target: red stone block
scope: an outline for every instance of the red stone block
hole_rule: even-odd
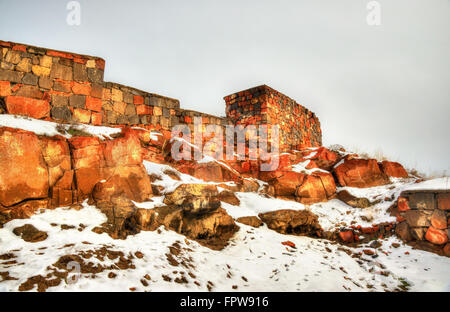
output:
[[[91,123],[94,125],[101,125],[102,123],[102,117],[101,113],[93,112],[91,116]]]
[[[0,96],[7,96],[11,95],[11,91],[10,82],[8,81],[0,81]]]
[[[74,120],[83,123],[89,123],[91,118],[91,112],[83,109],[74,109],[73,114],[73,116]]]
[[[85,95],[90,95],[91,91],[91,87],[90,84],[86,84],[75,82],[73,82],[72,90],[74,94]]]
[[[410,210],[409,203],[408,199],[404,197],[399,197],[398,200],[398,210],[401,211],[405,211]]]
[[[397,163],[399,162],[382,161],[380,164],[380,168],[384,174],[385,174],[391,177],[404,178],[408,177],[408,174],[401,164]]]
[[[83,58],[75,57],[74,56],[73,60],[75,63],[86,64],[87,62],[87,60]]]
[[[86,108],[93,111],[100,112],[101,112],[102,106],[102,101],[103,100],[88,96],[86,99]]]
[[[75,57],[72,54],[58,51],[49,50],[48,52],[47,50],[47,55],[52,56],[65,58],[69,59],[73,59]]]
[[[353,231],[344,231],[339,233],[339,236],[342,241],[349,243],[353,242],[354,238]]]
[[[11,42],[7,42],[3,41],[0,40],[0,46],[7,47],[11,47],[12,45],[12,43]]]
[[[185,123],[189,123],[187,124],[192,123],[192,118],[190,116],[186,116],[184,117]]]
[[[97,59],[95,61],[96,65],[96,69],[97,68],[101,70],[104,70],[105,66],[105,61],[102,59]]]
[[[427,240],[432,243],[437,245],[441,245],[447,243],[448,241],[447,231],[439,230],[437,229],[432,226],[430,226],[427,231],[425,236],[426,240]]]
[[[134,104],[138,105],[143,104],[144,104],[144,98],[141,96],[134,96],[133,99],[134,100]]]
[[[438,193],[437,196],[438,208],[442,210],[450,210],[450,193]]]
[[[151,115],[152,113],[152,107],[145,105],[137,105],[136,107],[136,111],[138,115]]]
[[[34,99],[25,97],[17,96],[7,96],[5,101],[8,113],[10,114],[25,115],[33,118],[40,119],[45,117],[49,117],[50,107],[48,101]]]
[[[27,52],[26,46],[18,44],[17,44],[13,46],[12,50],[23,51],[23,52]]]

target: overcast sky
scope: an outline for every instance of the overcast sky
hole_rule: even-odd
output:
[[[364,0],[298,0],[286,1],[241,0],[119,1],[81,0],[81,25],[69,26],[66,22],[68,1],[20,1],[0,0],[0,40],[12,41],[103,57],[106,61],[105,80],[125,84],[147,91],[180,99],[182,108],[223,116],[225,108],[223,96],[261,84],[266,84],[289,96],[316,113],[321,121],[324,145],[334,144],[369,152],[379,149],[390,158],[427,173],[450,171],[450,59],[450,0],[381,0],[381,26],[369,26],[366,21],[368,1]]]

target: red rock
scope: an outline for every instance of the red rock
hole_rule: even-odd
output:
[[[324,147],[321,147],[316,150],[313,150],[308,157],[309,159],[313,160],[317,167],[328,171],[338,162],[340,157],[339,156],[336,152],[328,150],[328,149]]]
[[[274,179],[271,183],[274,187],[275,195],[280,196],[295,196],[297,191],[297,187],[302,184],[305,178],[305,174],[289,171],[287,172],[283,172],[281,176]]]
[[[74,109],[73,112],[73,120],[81,123],[90,123],[91,117],[91,112],[83,109]]]
[[[7,110],[9,114],[23,115],[38,119],[49,117],[50,107],[49,103],[47,101],[18,96],[6,96],[6,104]]]
[[[11,91],[10,82],[8,81],[0,81],[0,96],[9,96],[11,95]]]
[[[48,52],[47,50],[47,55],[52,56],[60,57],[69,59],[73,59],[75,57],[72,54],[64,52],[56,51],[49,50]]]
[[[407,178],[408,174],[402,165],[397,162],[383,161],[380,164],[380,168],[382,172],[388,176],[392,177],[401,178]]]
[[[86,109],[98,112],[101,112],[102,106],[102,101],[103,100],[92,97],[88,96],[87,98],[86,96]]]
[[[81,83],[73,82],[72,90],[74,94],[86,95],[90,95],[91,91],[91,87],[89,84],[85,84]]]
[[[136,95],[133,97],[133,101],[135,105],[142,104],[144,104],[144,98],[141,96],[136,96]]]
[[[444,193],[438,193],[437,196],[438,208],[442,210],[450,210],[450,193],[448,192]]]
[[[398,204],[397,204],[399,212],[400,211],[406,211],[410,210],[409,204],[409,200],[407,198],[403,197],[399,197],[398,200]]]
[[[7,128],[0,128],[0,204],[7,207],[21,202],[25,200],[46,198],[48,197],[49,179],[48,171],[43,157],[38,137],[33,133],[25,131]]]
[[[138,115],[151,115],[152,113],[152,107],[147,105],[136,105],[136,111]]]
[[[364,254],[369,255],[373,255],[376,253],[372,250],[368,249],[364,249],[363,252]]]
[[[110,167],[128,165],[140,165],[142,162],[142,150],[140,142],[138,137],[136,133],[124,128],[122,132],[124,136],[105,142],[104,154],[107,166]]]
[[[91,118],[91,124],[98,126],[102,124],[102,115],[101,113],[93,112],[92,111]]]
[[[294,248],[296,248],[295,242],[294,244],[292,241],[285,241],[280,244]]]
[[[105,182],[99,181],[94,187],[92,195],[96,202],[103,201],[111,202],[112,198],[116,196],[124,196],[129,199],[134,201],[141,202],[148,200],[152,194],[152,189],[150,180],[143,166],[124,166],[116,167],[110,171],[115,174]]]
[[[447,229],[447,220],[446,213],[442,210],[435,209],[431,217],[431,224],[434,228],[444,230],[442,229]]]
[[[427,231],[425,235],[425,239],[432,243],[437,245],[441,245],[447,243],[448,241],[448,239],[447,232],[442,230],[437,229],[432,226],[430,226]]]
[[[345,161],[334,169],[334,172],[337,178],[338,182],[340,186],[346,186],[362,188],[377,186],[382,185],[389,183],[388,178],[381,172],[377,162],[375,159],[358,159],[355,158]]]
[[[443,251],[445,256],[450,257],[450,243],[448,243],[444,246]]]
[[[348,243],[350,243],[354,241],[354,236],[353,231],[343,231],[339,233],[339,236],[342,241]]]
[[[97,58],[95,61],[96,64],[96,68],[102,70],[104,70],[105,66],[105,60]]]

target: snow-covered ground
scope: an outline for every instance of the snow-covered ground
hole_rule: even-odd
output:
[[[30,277],[38,275],[46,276],[55,262],[62,256],[104,248],[113,251],[122,251],[125,256],[133,255],[132,262],[136,268],[107,270],[94,274],[89,273],[81,274],[71,273],[69,277],[76,277],[76,281],[67,283],[63,279],[57,286],[48,288],[47,291],[127,291],[131,290],[142,291],[207,291],[209,286],[212,291],[232,291],[234,286],[236,291],[378,291],[407,289],[413,291],[450,291],[450,280],[448,274],[450,259],[426,252],[412,249],[393,237],[382,240],[381,250],[374,250],[377,256],[358,255],[365,247],[355,249],[340,246],[325,240],[279,234],[264,226],[257,229],[241,224],[239,232],[232,239],[230,245],[221,251],[213,251],[174,232],[164,230],[140,233],[123,240],[114,240],[106,234],[96,234],[90,230],[105,221],[106,217],[97,208],[86,205],[79,211],[63,208],[48,210],[27,220],[13,220],[0,229],[0,255],[11,253],[15,258],[0,261],[0,272],[8,271],[10,277],[18,279],[0,282],[0,291],[14,291]],[[49,234],[47,240],[35,243],[27,243],[12,233],[13,228],[30,223]],[[174,266],[174,262],[168,260],[169,248],[177,241],[181,252],[172,257],[181,264]],[[92,257],[84,261],[111,265],[115,261],[106,258],[102,261]],[[280,244],[288,239],[296,244],[296,248],[287,247]],[[62,224],[75,226],[73,229],[61,230]],[[109,279],[110,272],[114,272],[117,276]],[[176,277],[180,281],[184,276],[184,282],[175,282]],[[80,231],[80,224],[87,226]],[[395,249],[393,243],[401,244]],[[140,251],[140,257],[134,256]]]

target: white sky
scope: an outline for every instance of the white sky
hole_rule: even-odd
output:
[[[225,105],[223,99],[225,95],[264,83],[284,93],[316,113],[321,121],[325,146],[336,143],[370,153],[379,148],[391,159],[428,173],[450,171],[450,122],[450,0],[381,0],[381,26],[367,26],[367,0],[291,0],[264,1],[260,0],[119,1],[81,0],[81,26],[69,26],[66,22],[66,1],[20,1],[0,0],[0,39],[103,57],[106,61],[105,80],[121,83],[159,94],[179,99],[182,107],[217,115],[224,115]]]

